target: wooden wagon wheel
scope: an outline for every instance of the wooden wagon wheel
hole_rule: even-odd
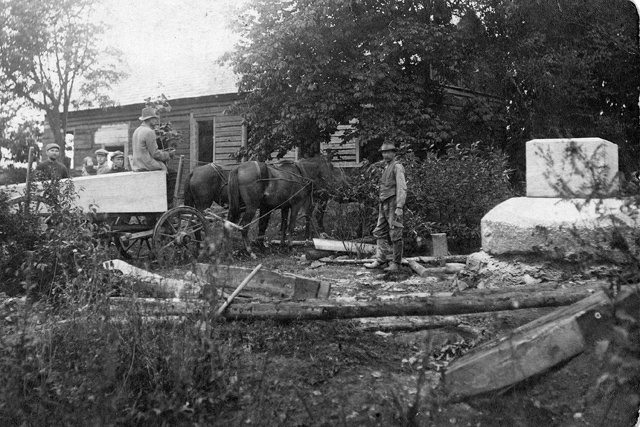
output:
[[[180,264],[195,261],[199,256],[209,234],[208,222],[201,212],[193,208],[185,206],[181,206],[172,209],[161,216],[154,229],[153,236],[153,247],[157,260],[162,264]]]
[[[122,259],[126,260],[148,258],[153,254],[152,242],[153,232],[153,227],[158,217],[154,215],[122,214],[113,216],[110,227],[114,229],[121,227],[127,228],[130,232],[126,232],[116,233],[113,237],[113,241]],[[137,227],[141,228],[137,232],[130,229]],[[146,228],[149,232],[141,231]]]

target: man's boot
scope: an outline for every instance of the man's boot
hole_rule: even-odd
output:
[[[372,263],[368,263],[364,264],[364,268],[371,269],[378,268],[384,266],[386,263],[386,255],[389,251],[389,245],[386,239],[377,239],[376,255],[376,259]]]
[[[389,272],[397,272],[401,264],[403,253],[403,240],[398,240],[400,241],[393,242],[393,261],[389,263],[388,267],[383,270]]]

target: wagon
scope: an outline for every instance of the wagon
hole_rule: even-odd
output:
[[[189,206],[180,206],[169,209],[166,194],[166,180],[164,171],[128,172],[71,178],[78,196],[75,205],[87,214],[88,219],[101,225],[104,232],[114,243],[122,258],[128,259],[151,255],[161,260],[192,260],[198,255],[211,232],[210,224],[201,212]],[[23,208],[27,200],[25,183],[6,187],[10,198],[17,208]],[[29,202],[30,211],[42,215],[47,215],[48,208],[38,190]]]

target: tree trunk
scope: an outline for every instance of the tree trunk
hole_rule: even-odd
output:
[[[313,300],[297,302],[284,301],[278,302],[250,302],[230,305],[223,316],[230,319],[323,320],[371,317],[407,316],[453,315],[530,308],[564,306],[574,303],[590,295],[588,288],[558,292],[541,292],[533,294],[517,292],[480,297],[476,296],[448,297],[414,297],[368,301],[339,301]],[[124,304],[136,304],[145,314],[158,313],[164,315],[175,315],[202,309],[209,310],[204,302],[157,301],[152,299],[118,300],[112,298],[113,307],[116,311]]]

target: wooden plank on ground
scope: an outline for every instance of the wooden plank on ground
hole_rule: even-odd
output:
[[[108,270],[117,270],[121,272],[125,275],[146,283],[156,288],[161,291],[169,293],[173,295],[177,298],[184,297],[195,297],[200,291],[200,285],[195,282],[177,279],[168,278],[131,265],[119,259],[113,259],[103,263],[103,267]]]
[[[336,252],[347,252],[361,254],[371,254],[376,252],[376,245],[357,242],[314,238],[313,241],[315,249]]]
[[[266,269],[261,269],[245,287],[246,290],[264,294],[273,298],[298,300],[319,298],[324,299],[328,298],[330,291],[330,286],[321,286],[321,281],[297,275],[286,273],[280,273]],[[209,264],[197,263],[195,275],[209,284],[213,281],[219,285],[227,283],[233,287],[233,283],[240,283],[247,275],[251,273],[252,269],[237,266],[221,265],[216,270]]]
[[[449,395],[457,397],[466,397],[501,389],[519,382],[529,377],[546,371],[552,367],[582,352],[585,348],[585,335],[578,322],[581,317],[596,310],[602,310],[612,306],[611,300],[602,290],[571,305],[554,311],[514,330],[509,334],[502,336],[483,344],[449,365],[445,374],[445,390]],[[626,298],[634,292],[629,289],[623,289],[621,298]]]

